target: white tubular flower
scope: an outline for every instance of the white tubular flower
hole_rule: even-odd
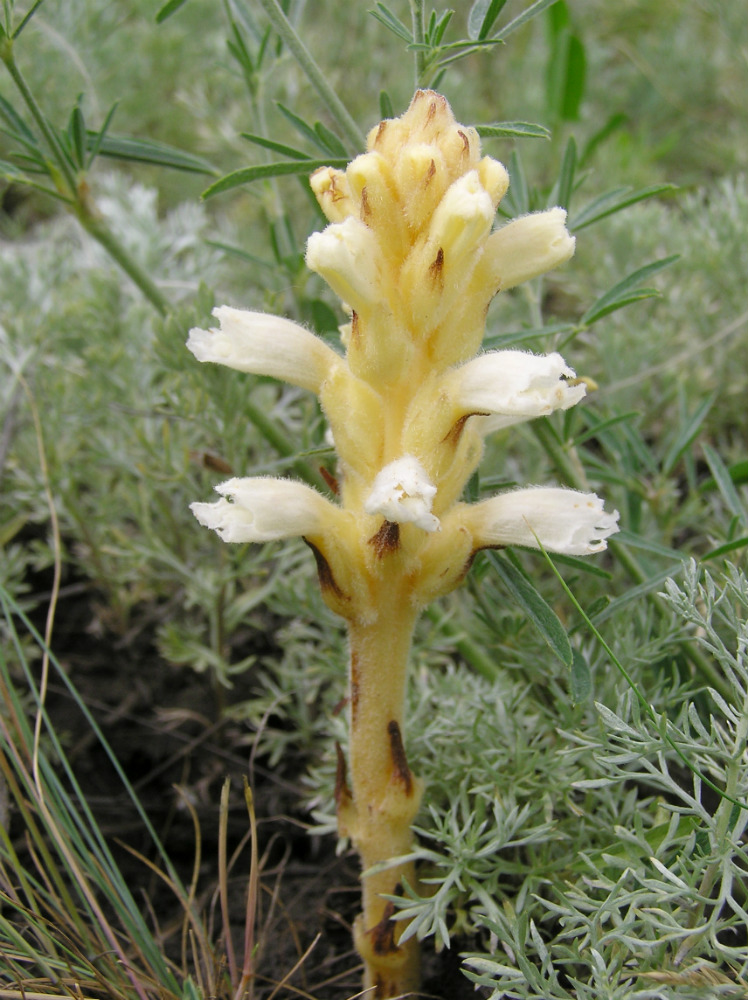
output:
[[[548,211],[534,213],[518,218],[492,233],[486,243],[483,266],[488,269],[491,283],[500,290],[506,290],[546,272],[565,262],[574,254],[575,239],[569,235],[565,227],[566,212],[560,208],[554,208]]]
[[[357,310],[363,305],[374,305],[380,300],[378,273],[375,262],[381,255],[375,235],[366,225],[356,218],[348,217],[344,222],[331,224],[322,232],[312,234],[307,242],[306,263],[309,268],[322,276],[342,300]]]
[[[487,423],[491,430],[551,413],[557,409],[567,409],[579,402],[586,393],[585,384],[571,385],[564,380],[575,377],[575,373],[558,353],[540,356],[509,350],[488,352],[453,370],[445,377],[445,386],[462,414],[476,413],[493,414]]]
[[[203,330],[198,328],[190,330],[187,347],[199,361],[219,363],[240,371],[277,378],[302,388],[318,393],[323,382],[330,372],[342,363],[341,358],[317,336],[290,320],[259,312],[244,311],[226,306],[213,309],[213,314],[219,321],[220,329]]]
[[[603,510],[603,501],[596,495],[558,488],[531,488],[518,490],[463,508],[463,523],[472,532],[476,547],[518,545],[535,548],[542,547],[552,552],[569,555],[588,555],[606,549],[606,539],[618,531],[619,512],[608,513]]]
[[[473,170],[459,178],[450,186],[434,212],[429,231],[430,240],[444,250],[448,260],[450,255],[457,256],[474,250],[479,241],[489,232],[495,213],[495,209],[491,196],[483,187],[480,181],[478,171]]]
[[[318,536],[330,527],[337,508],[310,487],[295,481],[272,478],[234,478],[215,487],[223,498],[214,503],[191,503],[190,509],[201,524],[216,531],[224,541],[238,543],[260,543],[298,536]]]
[[[432,502],[437,490],[419,461],[413,456],[407,455],[388,464],[377,474],[365,504],[365,513],[382,515],[386,520],[397,523],[413,523],[427,532],[433,532],[440,529],[439,519],[431,514]]]

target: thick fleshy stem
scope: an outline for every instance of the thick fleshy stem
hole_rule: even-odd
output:
[[[403,742],[403,722],[408,658],[417,611],[404,587],[382,587],[379,599],[371,604],[378,609],[374,621],[350,621],[350,759],[348,773],[340,753],[336,794],[340,834],[350,837],[361,858],[363,872],[409,853],[412,848],[412,825],[420,804],[421,786],[408,765]],[[355,924],[355,942],[365,966],[364,985],[373,1000],[396,997],[418,988],[420,977],[420,948],[414,936],[400,945],[401,925],[393,921],[394,905],[384,897],[399,894],[405,882],[415,885],[415,869],[412,861],[387,867],[362,877],[362,912]]]

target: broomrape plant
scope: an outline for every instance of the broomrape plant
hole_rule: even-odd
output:
[[[368,136],[367,150],[342,171],[328,167],[315,171],[310,184],[331,225],[308,240],[306,262],[343,300],[351,319],[341,330],[344,358],[305,328],[283,318],[224,307],[215,310],[218,329],[190,331],[188,346],[197,359],[279,379],[317,394],[329,424],[340,467],[332,501],[302,483],[272,478],[234,478],[218,486],[218,502],[191,504],[196,518],[228,542],[261,542],[301,535],[313,552],[325,602],[346,620],[350,646],[350,743],[347,761],[339,748],[336,793],[339,834],[352,839],[362,861],[363,905],[355,926],[355,943],[365,965],[365,986],[378,998],[394,997],[419,986],[419,945],[405,922],[395,923],[392,896],[417,882],[412,861],[391,861],[409,853],[423,787],[408,765],[403,736],[407,660],[415,621],[426,604],[458,587],[478,550],[521,544],[575,556],[601,552],[617,527],[618,513],[605,512],[597,495],[556,488],[519,489],[475,504],[460,502],[465,485],[481,460],[485,436],[493,431],[577,404],[586,388],[559,354],[540,356],[514,351],[479,353],[487,308],[494,295],[566,262],[575,252],[562,209],[533,213],[493,230],[497,206],[510,184],[504,166],[481,154],[477,132],[456,123],[446,99],[434,91],[418,91],[402,118],[382,121]]]

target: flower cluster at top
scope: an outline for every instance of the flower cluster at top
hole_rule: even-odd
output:
[[[277,378],[317,394],[331,430],[339,462],[339,497],[332,502],[304,484],[285,479],[237,478],[218,486],[219,501],[191,505],[198,520],[232,542],[261,542],[300,534],[313,547],[327,603],[350,619],[369,615],[379,581],[398,577],[402,599],[420,606],[457,586],[478,549],[517,544],[577,555],[599,552],[617,527],[618,514],[605,512],[598,496],[557,488],[518,489],[475,504],[459,501],[466,483],[482,457],[484,436],[498,429],[573,406],[585,395],[585,386],[558,353],[540,356],[507,349],[480,353],[487,309],[493,296],[564,263],[575,251],[561,208],[530,214],[494,229],[495,211],[510,182],[500,162],[481,155],[478,133],[456,123],[446,99],[432,91],[418,91],[404,116],[382,122],[369,133],[367,151],[342,170],[322,168],[311,177],[311,186],[331,225],[308,240],[306,262],[343,300],[351,321],[341,329],[345,357],[300,325],[282,318],[223,306],[215,310],[218,329],[191,331],[188,346],[198,359]]]

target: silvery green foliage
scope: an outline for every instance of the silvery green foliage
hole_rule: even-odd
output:
[[[663,679],[656,705],[669,705],[669,718],[652,725],[631,693],[623,693],[609,662],[586,647],[603,704],[573,707],[562,696],[563,672],[556,676],[546,654],[526,636],[517,659],[492,682],[454,664],[449,644],[435,623],[422,621],[415,648],[408,735],[409,761],[428,786],[427,803],[416,824],[420,885],[406,888],[397,903],[400,918],[411,918],[412,933],[450,947],[465,933],[483,940],[483,949],[465,957],[464,973],[487,989],[492,999],[545,1000],[651,998],[686,1000],[745,996],[748,961],[744,837],[748,814],[695,777],[662,741],[664,727],[695,768],[737,801],[748,802],[745,732],[748,725],[748,581],[733,568],[718,582],[689,564],[681,586],[668,580],[667,597],[675,615],[669,635],[682,635],[684,628],[712,655],[732,687],[732,698],[698,688],[674,673]],[[279,759],[297,746],[317,747],[308,781],[317,832],[333,832],[334,741],[345,745],[343,650],[332,619],[311,626],[297,617],[285,627],[283,662],[264,673],[265,698],[248,710],[256,726],[263,722],[262,747]],[[275,608],[316,601],[313,583],[302,561],[285,566]],[[302,669],[314,682],[302,690],[297,680]],[[299,722],[301,736],[277,719]],[[555,698],[538,697],[541,680]],[[639,650],[631,650],[631,663],[640,663]]]
[[[574,865],[547,881],[541,893],[520,908],[505,904],[486,914],[495,939],[490,953],[466,958],[470,979],[494,987],[492,997],[541,998],[690,998],[746,996],[748,960],[744,837],[748,811],[735,803],[748,803],[746,736],[748,729],[748,579],[731,566],[719,582],[690,563],[682,587],[668,580],[666,598],[699,643],[713,655],[733,689],[729,702],[714,690],[696,691],[671,720],[660,715],[659,730],[644,718],[635,697],[625,694],[613,710],[598,704],[599,727],[562,735],[575,746],[561,752],[563,757],[594,761],[598,776],[574,782],[574,788],[589,793],[583,816],[619,804],[619,818],[612,813],[607,835],[602,827]],[[660,733],[666,730],[693,766],[731,798],[722,798],[664,748]]]

